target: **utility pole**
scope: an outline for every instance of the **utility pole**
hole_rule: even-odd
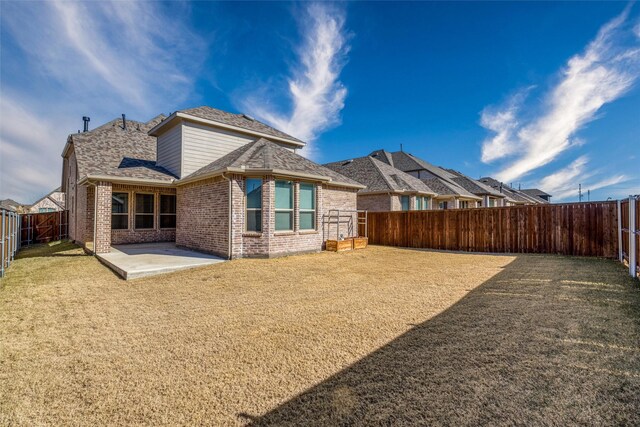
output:
[[[582,202],[582,197],[581,184],[579,184],[579,202]]]

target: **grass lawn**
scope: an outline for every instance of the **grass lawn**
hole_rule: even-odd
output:
[[[501,256],[434,252],[377,247],[350,253],[323,253],[268,260],[239,260],[162,276],[125,282],[70,243],[24,249],[0,284],[0,425],[229,425],[254,423],[258,425],[397,424],[507,425],[640,424],[640,289],[619,264],[608,260],[536,255]]]

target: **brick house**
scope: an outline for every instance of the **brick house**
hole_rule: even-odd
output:
[[[436,194],[426,183],[383,162],[374,157],[368,156],[353,159],[325,164],[325,166],[366,186],[358,191],[357,200],[358,209],[373,211],[427,210],[433,208],[433,199]]]
[[[63,186],[69,212],[69,236],[91,253],[106,253],[116,244],[170,241],[180,246],[214,254],[227,258],[276,256],[294,253],[320,251],[331,230],[324,223],[325,214],[331,209],[356,210],[356,194],[363,186],[355,181],[296,154],[306,143],[245,115],[230,113],[208,107],[200,107],[175,112],[168,117],[159,116],[145,123],[118,118],[93,130],[70,135],[63,152]]]
[[[60,187],[55,189],[43,197],[39,199],[30,206],[28,208],[28,212],[31,213],[56,212],[65,210],[65,194]]]

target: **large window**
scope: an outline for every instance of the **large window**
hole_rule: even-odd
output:
[[[275,183],[275,231],[284,231],[293,230],[293,185],[292,181],[276,180]]]
[[[420,196],[416,196],[416,210],[423,210],[423,198]]]
[[[128,217],[129,219],[128,210],[128,193],[121,193],[113,192],[112,195],[112,204],[111,227],[113,229],[128,229]]]
[[[429,209],[430,201],[430,197],[424,197],[423,200],[423,210],[427,210]]]
[[[176,195],[160,195],[160,215],[159,219],[160,223],[160,228],[176,228]]]
[[[439,202],[439,209],[444,210],[446,210],[448,207],[448,202],[446,201],[441,201],[443,202]]]
[[[299,228],[302,230],[314,230],[315,228],[316,207],[315,186],[314,184],[304,183],[300,183],[299,188],[299,195],[300,199],[299,206],[299,222],[300,220]]]
[[[135,194],[135,229],[154,229],[154,208],[155,202],[153,194]]]
[[[461,209],[465,209],[469,208],[469,202],[467,201],[460,201],[459,204]]]
[[[261,232],[262,230],[261,224],[262,222],[262,179],[250,178],[252,179],[246,179],[246,231]]]
[[[402,211],[408,211],[410,206],[409,204],[410,200],[409,196],[403,196],[405,195],[401,196],[401,205]]]

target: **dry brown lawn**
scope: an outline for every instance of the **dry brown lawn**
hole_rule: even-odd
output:
[[[254,423],[260,425],[391,425],[503,425],[640,424],[640,293],[637,283],[626,277],[624,267],[612,261],[554,256],[501,256],[435,252],[376,247],[352,253],[325,253],[268,260],[239,260],[153,278],[126,282],[69,243],[23,250],[0,285],[0,425],[230,425]]]

